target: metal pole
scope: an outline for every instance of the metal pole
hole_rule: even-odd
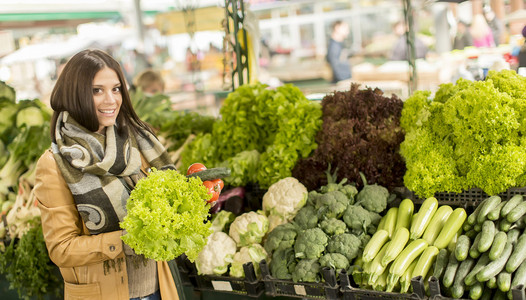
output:
[[[144,25],[142,17],[141,0],[134,0],[135,18],[137,26],[138,44],[138,48],[140,52],[144,52],[144,46],[145,34]]]
[[[415,41],[415,37],[413,19],[413,11],[412,7],[411,0],[403,0],[404,8],[404,14],[406,26],[406,31],[407,53],[409,68],[409,80],[408,87],[410,96],[417,88],[417,75],[416,62],[415,60],[416,56]]]

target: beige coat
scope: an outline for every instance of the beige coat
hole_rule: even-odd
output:
[[[96,235],[90,235],[78,212],[72,195],[56,163],[51,151],[46,151],[37,162],[35,193],[41,213],[42,224],[45,242],[51,259],[59,268],[64,279],[64,294],[66,300],[75,300],[88,299],[93,300],[104,299],[129,300],[126,264],[124,260],[123,243],[121,239],[122,231],[109,232]],[[175,284],[167,262],[157,262],[161,297],[166,300],[179,300]],[[104,261],[115,262],[115,268],[104,271]],[[146,169],[148,166],[143,159],[142,169]]]

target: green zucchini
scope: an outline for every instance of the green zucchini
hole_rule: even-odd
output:
[[[506,264],[506,271],[510,273],[514,273],[517,269],[522,263],[526,258],[526,235],[524,232],[518,239],[518,240],[513,251]]]
[[[512,243],[506,243],[506,245],[502,255],[495,260],[490,262],[490,263],[479,271],[476,276],[477,280],[481,282],[484,282],[497,275],[506,267],[506,270],[511,273],[511,272],[507,270],[507,263],[512,253],[513,247]]]
[[[433,276],[439,280],[441,280],[447,266],[449,254],[447,250],[448,249],[441,249],[437,257],[434,267]]]
[[[455,256],[455,252],[452,252],[449,256],[449,258],[445,271],[444,271],[442,283],[443,283],[444,287],[448,288],[452,286],[455,278],[456,273],[459,267],[460,262],[458,262]]]
[[[520,235],[521,235],[521,231],[518,229],[514,229],[516,228],[509,230],[507,233],[507,241],[515,245]]]
[[[502,201],[496,208],[492,210],[488,213],[487,218],[489,220],[495,221],[495,220],[499,219],[500,215],[500,212],[507,202],[508,201]]]
[[[496,289],[497,287],[497,279],[495,275],[494,277],[493,277],[486,281],[486,286],[491,289]]]
[[[506,243],[508,240],[508,236],[505,232],[499,231],[498,231],[494,239],[491,247],[489,251],[489,259],[494,260],[501,256],[504,250]]]
[[[526,214],[526,202],[522,202],[516,206],[513,210],[509,212],[506,218],[507,221],[511,223],[513,223],[517,221]]]
[[[477,222],[478,224],[482,224],[486,219],[489,212],[496,208],[500,203],[502,199],[498,196],[490,196],[490,197],[483,201],[480,205],[482,206],[477,216]]]
[[[466,276],[464,279],[464,282],[466,286],[470,286],[476,283],[477,281],[476,276],[480,270],[484,268],[490,261],[489,257],[487,253],[484,253],[477,261],[475,265]]]
[[[481,237],[481,233],[479,233],[475,238],[472,244],[471,245],[469,252],[469,256],[473,258],[477,258],[480,256],[480,252],[478,250],[478,245]]]
[[[474,299],[477,300],[481,298],[484,288],[483,284],[479,282],[474,283],[469,289],[469,295],[470,299]]]
[[[483,202],[488,199],[486,199],[478,205],[477,205],[474,211],[468,216],[467,220],[466,220],[468,224],[473,225],[475,225],[477,220],[477,216],[482,206],[482,203],[485,203]]]
[[[505,292],[509,291],[511,287],[511,277],[512,277],[510,273],[504,271],[500,273],[499,273],[497,277],[497,285],[500,291]]]
[[[465,235],[461,235],[457,240],[456,246],[455,249],[455,255],[458,261],[462,261],[466,259],[468,257],[469,253],[470,243],[471,241],[469,237]]]
[[[490,220],[485,220],[487,221],[484,221],[482,226],[481,237],[479,241],[478,247],[478,251],[482,253],[487,251],[492,245],[495,235],[495,226],[494,222]]]
[[[509,213],[519,204],[523,201],[523,196],[521,195],[515,195],[507,201],[506,205],[503,207],[502,208],[500,213],[502,218],[506,218]]]
[[[451,287],[452,296],[455,298],[461,298],[464,293],[465,287],[464,279],[470,271],[474,264],[475,264],[475,260],[472,258],[467,258],[467,259],[461,262],[456,273],[452,288]]]
[[[510,291],[518,285],[526,285],[526,260],[521,263],[521,264],[514,274],[511,282]]]
[[[510,222],[506,219],[500,219],[499,222],[499,230],[506,232],[507,232],[512,229],[511,226],[512,226],[512,222]]]
[[[214,168],[208,169],[187,175],[188,178],[195,177],[199,177],[203,182],[205,181],[224,178],[230,176],[232,171],[228,168],[224,167],[216,167],[218,168]]]

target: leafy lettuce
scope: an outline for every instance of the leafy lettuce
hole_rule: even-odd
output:
[[[211,232],[210,227],[210,222],[206,222],[210,206],[205,202],[211,197],[198,177],[187,178],[174,170],[167,170],[163,171],[153,170],[148,177],[139,180],[127,203],[127,215],[121,223],[121,228],[125,229],[127,232],[122,238],[125,243],[134,249],[137,254],[143,254],[147,257],[159,261],[168,261],[184,253],[193,262],[206,243]]]
[[[268,89],[266,85],[260,83],[241,86],[227,96],[220,110],[221,120],[214,123],[212,132],[199,135],[185,149],[182,154],[183,169],[195,162],[200,162],[210,167],[227,165],[233,172],[234,179],[229,183],[234,186],[250,183],[258,183],[260,187],[266,188],[283,178],[291,176],[291,171],[298,159],[307,157],[317,146],[314,138],[321,125],[321,108],[319,104],[306,99],[299,89],[289,84],[273,89]],[[246,167],[256,166],[253,171],[249,172]]]
[[[442,84],[432,99],[429,92],[418,92],[406,100],[402,113],[401,124],[406,133],[405,141],[401,145],[401,153],[406,162],[407,170],[403,180],[407,187],[421,197],[428,197],[437,192],[458,192],[477,187],[492,195],[500,193],[511,187],[526,186],[526,138],[526,79],[509,70],[498,71],[490,71],[485,81],[472,82],[461,78],[454,84]]]

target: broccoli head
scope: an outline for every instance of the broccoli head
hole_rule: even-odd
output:
[[[319,211],[322,216],[326,218],[339,218],[342,216],[350,202],[346,195],[339,191],[333,191],[319,196],[316,203],[316,207]]]
[[[269,264],[269,269],[273,277],[278,279],[287,280],[292,279],[292,274],[295,269],[296,263],[294,255],[294,252],[292,248],[278,248],[272,255],[272,259]]]
[[[315,206],[317,201],[318,197],[322,195],[323,194],[316,192],[318,191],[313,190],[308,193],[308,195],[306,205]]]
[[[296,225],[301,229],[305,230],[307,229],[314,228],[317,226],[318,222],[317,210],[312,206],[308,205],[310,206],[305,206],[301,208],[294,218],[293,220]]]
[[[347,225],[352,233],[356,235],[360,235],[367,232],[368,228],[371,226],[372,222],[371,218],[372,216],[369,211],[362,207],[358,205],[349,205],[346,210],[343,216],[343,220]]]
[[[336,234],[340,234],[344,233],[347,229],[346,223],[341,220],[334,218],[330,218],[323,220],[319,225],[319,226],[327,235],[331,236]]]
[[[351,184],[347,184],[340,187],[339,191],[346,195],[349,200],[350,200],[350,204],[354,204],[354,199],[358,193],[358,192],[357,188],[353,185]]]
[[[335,235],[331,237],[328,243],[327,252],[332,253],[339,253],[345,256],[348,260],[350,262],[359,255],[362,247],[362,241],[356,236],[352,234],[348,233],[342,233],[344,234]]]
[[[270,254],[279,248],[291,248],[294,244],[297,234],[297,228],[291,223],[287,223],[285,224],[279,225],[276,227],[269,233],[264,246],[266,251]]]
[[[296,242],[294,246],[295,254],[296,257],[299,258],[318,259],[320,257],[328,243],[328,238],[321,228],[312,228],[299,232],[298,234]]]
[[[320,266],[319,262],[315,259],[303,259],[298,262],[294,271],[292,274],[292,278],[294,282],[320,282]]]
[[[350,264],[348,259],[342,254],[338,253],[327,253],[320,258],[319,261],[321,267],[329,267],[334,269],[337,271],[344,269],[345,269],[346,271]]]
[[[380,213],[386,209],[389,196],[388,190],[384,187],[374,184],[372,185],[365,185],[363,189],[359,192],[356,198],[356,204],[360,205],[369,211]]]

